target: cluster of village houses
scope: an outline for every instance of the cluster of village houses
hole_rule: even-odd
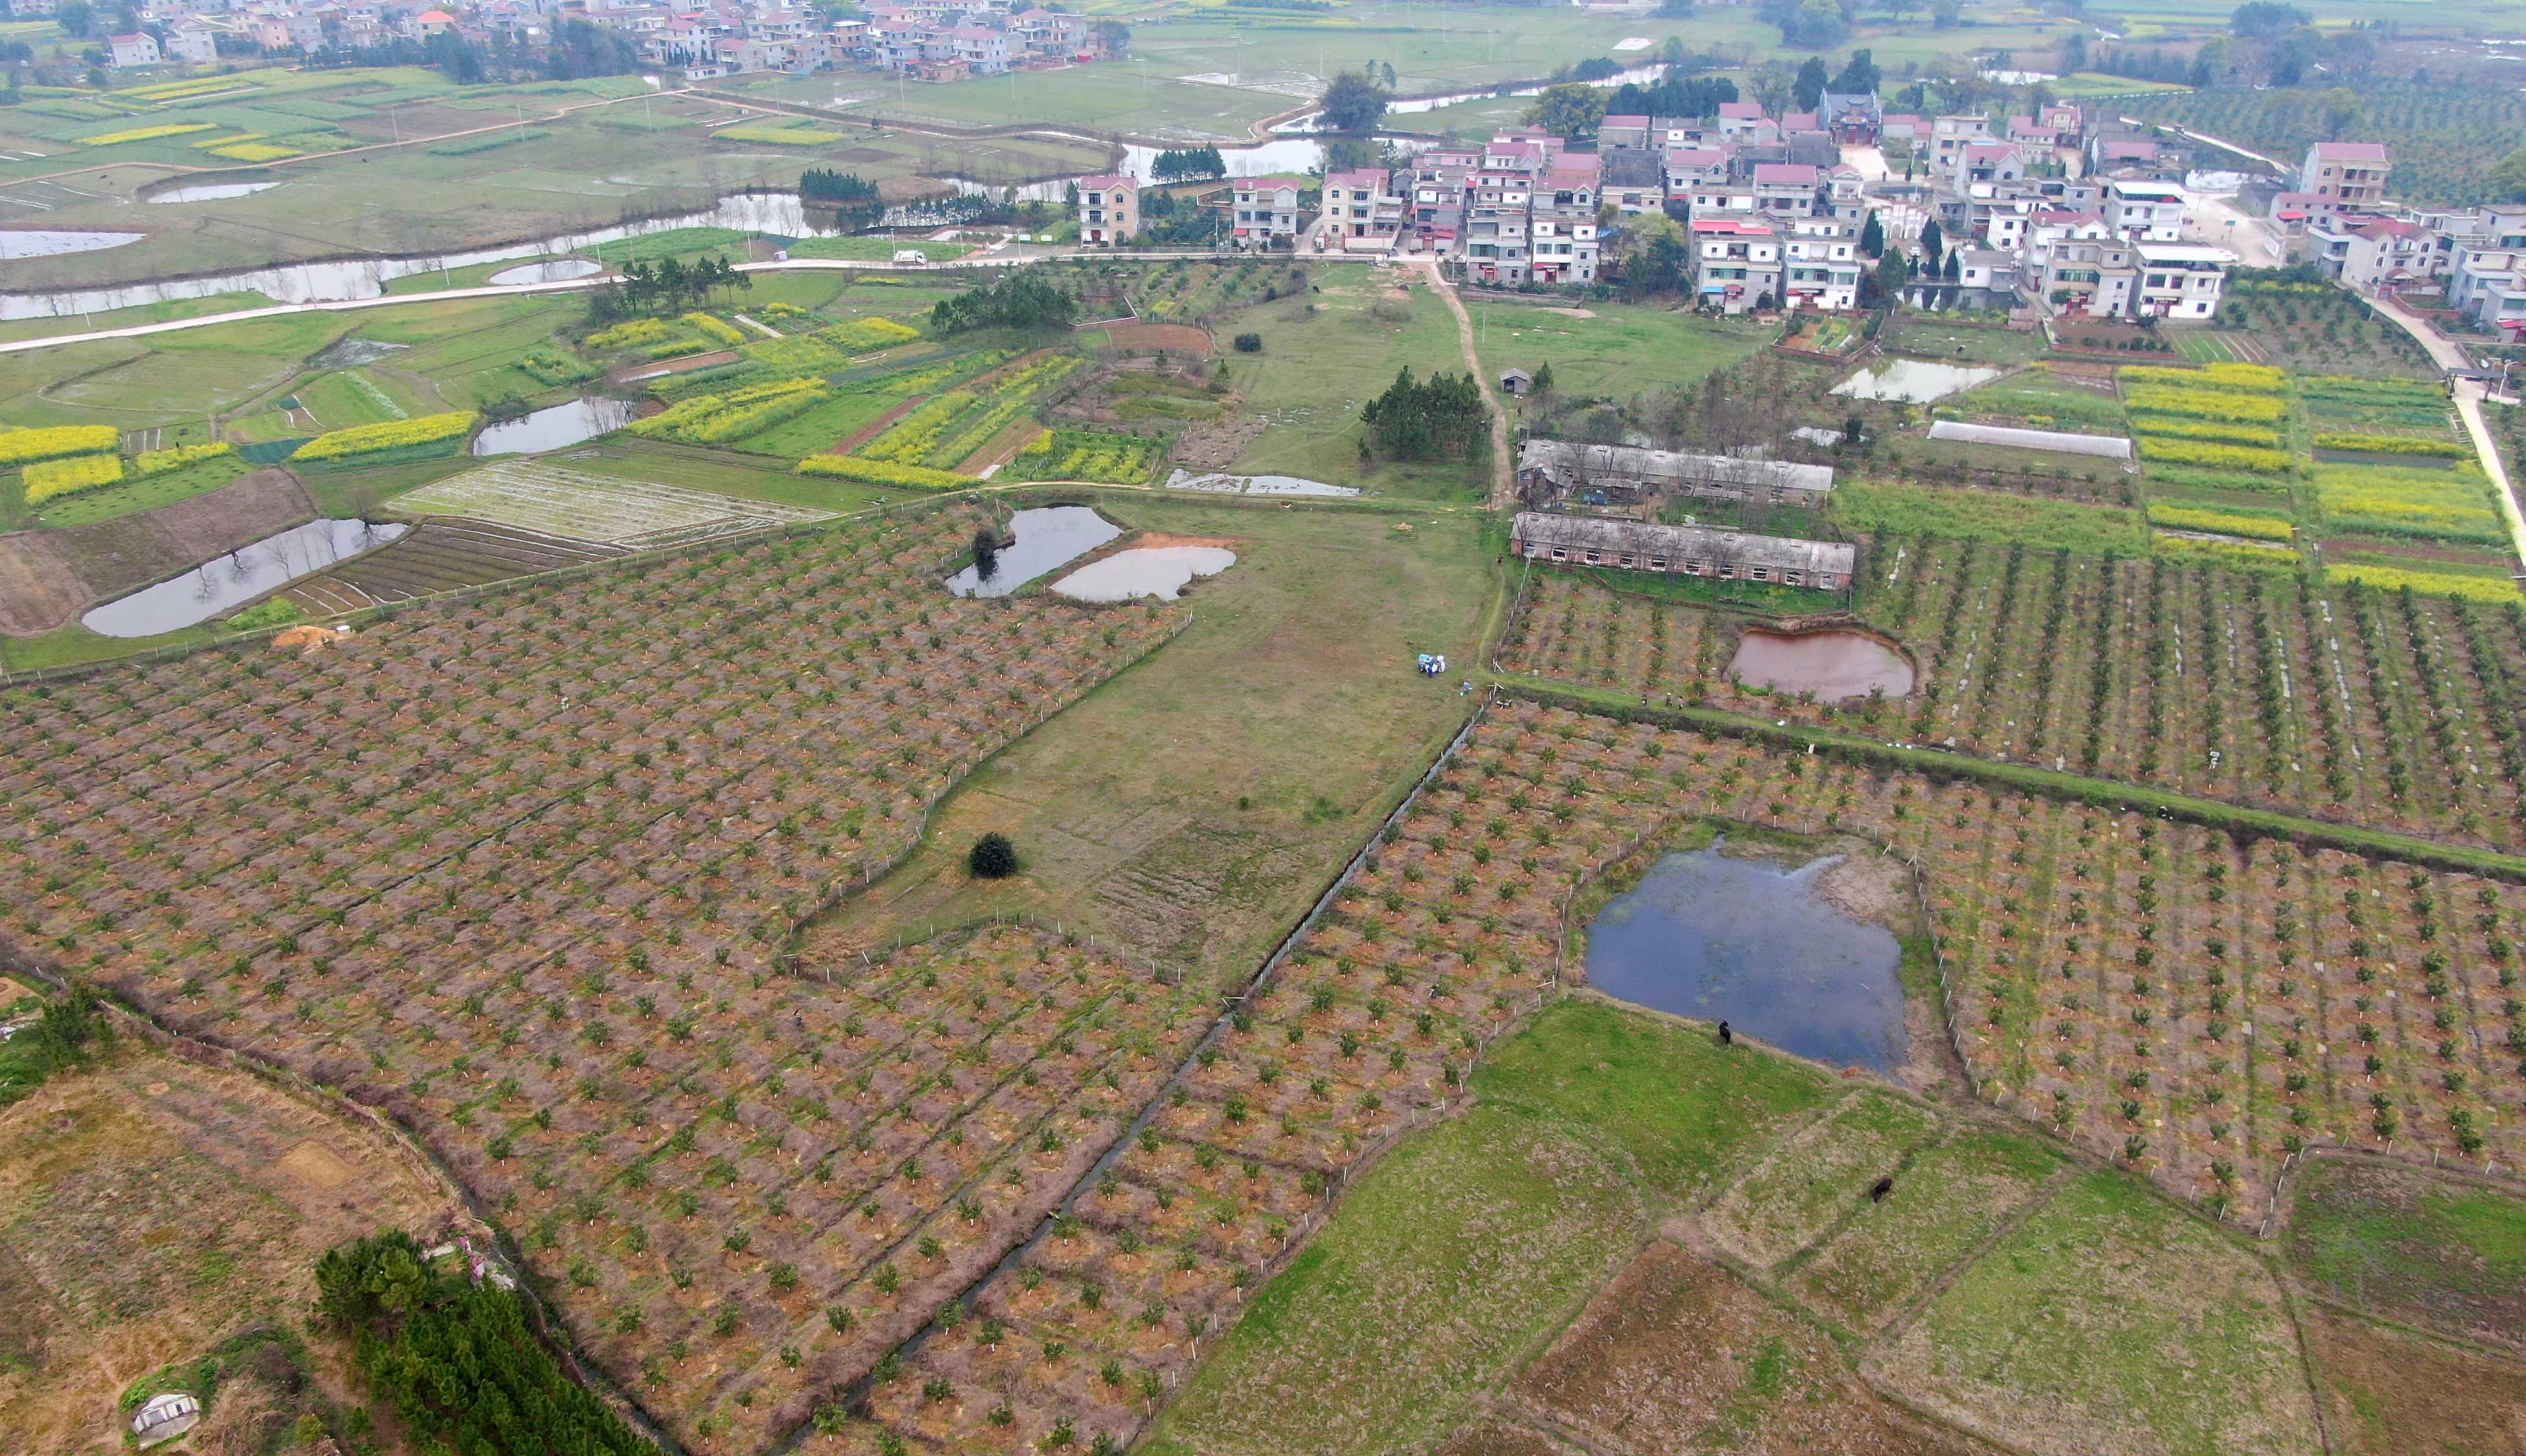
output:
[[[1622,219],[1660,211],[1683,222],[1692,289],[1719,311],[1856,309],[1872,261],[1860,244],[1872,215],[1890,243],[1915,253],[1928,222],[1938,222],[1945,252],[1918,281],[1959,305],[2099,318],[2203,321],[2216,317],[2236,252],[2198,239],[2181,179],[2190,156],[2170,141],[2058,104],[1999,124],[1981,114],[1928,118],[1884,114],[1875,94],[1827,95],[1816,110],[1773,119],[1755,102],[1729,103],[1705,120],[1608,115],[1590,152],[1538,128],[1500,131],[1485,146],[1441,144],[1413,153],[1408,167],[1335,171],[1324,176],[1237,177],[1224,237],[1239,247],[1291,246],[1305,236],[1321,247],[1356,253],[1422,252],[1460,262],[1469,280],[1509,287],[1593,283]],[[2384,149],[2376,144],[2319,143],[2272,206],[2268,225],[2284,247],[2357,285],[2460,273],[2521,319],[2526,311],[2526,207],[2416,215],[2383,200]],[[1128,240],[1137,229],[1139,184],[1125,176],[1084,182],[1101,239]],[[1844,156],[1851,147],[1878,147],[1911,159],[1901,175],[1866,176]]]
[[[1027,65],[1071,64],[1099,59],[1104,49],[1089,18],[998,0],[871,0],[860,18],[832,18],[801,3],[669,4],[623,0],[492,0],[457,5],[438,0],[147,0],[144,29],[108,38],[105,48],[115,69],[212,63],[226,40],[227,54],[367,48],[449,32],[480,42],[505,37],[530,46],[544,44],[564,21],[582,20],[635,39],[646,62],[697,80],[749,72],[809,73],[846,64],[868,64],[936,82],[994,75]],[[25,20],[50,16],[58,0],[13,0],[13,13]]]
[[[2160,133],[2066,103],[2008,118],[1887,114],[1876,92],[1827,93],[1813,109],[1775,117],[1750,100],[1722,105],[1714,118],[1605,117],[1591,151],[1536,128],[1500,132],[1484,146],[1443,144],[1413,152],[1406,167],[1237,178],[1219,237],[1232,246],[1426,253],[1460,262],[1469,280],[1508,287],[1592,284],[1622,219],[1661,211],[1683,224],[1692,289],[1712,309],[1853,310],[1873,263],[1859,244],[1872,214],[1887,240],[1912,254],[1932,219],[1946,245],[1917,281],[1955,304],[2097,318],[2206,320],[2216,316],[2235,255],[2189,226],[2185,167],[2217,161]],[[695,79],[754,71],[809,72],[856,63],[937,81],[1099,59],[1105,43],[1088,18],[1017,0],[869,0],[861,18],[838,18],[781,0],[681,5],[631,0],[148,0],[148,28],[109,39],[117,68],[211,63],[222,50],[352,48],[447,32],[537,44],[576,18],[636,37],[646,61]],[[2445,287],[2450,304],[2485,326],[2526,332],[2526,206],[2430,211],[2400,207],[2385,195],[2391,158],[2379,143],[2338,140],[2313,145],[2263,220],[2285,252],[2360,290]],[[1125,176],[1082,179],[1082,241],[1126,244],[1140,231],[1140,183]],[[1899,171],[1866,176],[1848,160],[1853,147],[1906,160]],[[12,0],[21,17],[42,16],[57,0]]]

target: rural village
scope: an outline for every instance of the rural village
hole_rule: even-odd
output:
[[[0,1456],[1384,1456],[2526,1454],[2526,0],[0,0]]]

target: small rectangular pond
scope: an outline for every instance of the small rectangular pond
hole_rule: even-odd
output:
[[[630,401],[599,397],[586,397],[531,412],[520,418],[485,427],[476,437],[470,452],[477,457],[520,453],[539,453],[563,448],[623,427],[630,423],[634,408]]]
[[[1862,400],[1888,400],[1925,405],[2000,377],[2003,369],[1901,358],[1894,358],[1862,370],[1834,387],[1831,393]]]
[[[1853,914],[1825,879],[1845,863],[1839,854],[1794,864],[1728,851],[1724,840],[1705,849],[1668,854],[1650,867],[1638,885],[1608,902],[1588,929],[1585,965],[1588,981],[1606,994],[1673,1014],[1731,1025],[1766,1043],[1827,1065],[1863,1068],[1894,1079],[1909,1055],[1899,972],[1902,950],[1894,930]]]
[[[91,609],[79,620],[89,629],[113,638],[150,636],[193,626],[298,578],[398,538],[410,527],[400,523],[374,524],[358,520],[321,519],[246,545],[177,577]]]

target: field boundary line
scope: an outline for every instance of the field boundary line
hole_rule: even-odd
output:
[[[1707,708],[1642,705],[1608,690],[1551,679],[1517,678],[1501,673],[1493,684],[1507,695],[1589,714],[1721,734],[1797,751],[1813,750],[1853,761],[1920,773],[1935,779],[1972,779],[2042,797],[2071,800],[2130,812],[2149,812],[2167,820],[2224,831],[2251,833],[2436,868],[2526,882],[2526,856],[2428,839],[2334,821],[2254,808],[2096,777],[1893,743],[1837,729],[1789,725]]]
[[[1967,1271],[1979,1263],[2043,1209],[2056,1200],[2063,1186],[2075,1177],[2093,1171],[2074,1157],[2067,1158],[1970,1250],[1953,1261],[1900,1308],[1878,1320],[1875,1330],[1862,1332],[1870,1342],[1897,1339],[1925,1314],[1928,1308]]]

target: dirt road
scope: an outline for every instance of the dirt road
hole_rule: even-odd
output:
[[[1491,442],[1491,484],[1490,505],[1502,510],[1513,509],[1515,501],[1515,479],[1507,416],[1502,403],[1478,355],[1474,322],[1452,286],[1442,276],[1435,258],[1416,258],[1411,261],[1449,309],[1456,321],[1462,357],[1490,412]]]

